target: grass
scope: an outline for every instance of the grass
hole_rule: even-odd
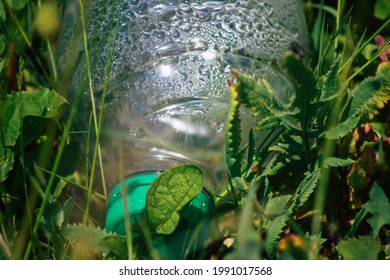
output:
[[[287,54],[278,64],[296,87],[296,97],[290,107],[281,109],[267,81],[255,81],[236,71],[237,83],[230,85],[232,97],[227,125],[226,154],[234,163],[228,163],[230,182],[226,192],[214,194],[217,204],[210,223],[211,233],[202,253],[190,254],[191,258],[222,259],[358,259],[364,256],[371,259],[390,259],[389,187],[390,113],[388,102],[390,98],[390,66],[381,60],[389,47],[390,21],[381,7],[383,1],[357,1],[354,7],[342,0],[332,3],[306,0],[305,9],[311,43],[305,63],[293,54]],[[128,216],[125,220],[126,237],[102,230],[108,196],[100,141],[104,111],[97,108],[92,84],[93,58],[92,46],[88,44],[83,1],[79,0],[82,36],[86,61],[86,80],[69,105],[56,91],[66,96],[60,87],[55,59],[60,23],[59,16],[63,11],[63,1],[42,1],[22,0],[15,2],[0,0],[0,113],[1,143],[0,158],[0,259],[136,259],[161,257],[152,247],[153,229],[148,228],[147,221],[161,218],[152,213],[143,225],[146,242],[130,233],[134,230]],[[249,142],[244,158],[241,148],[241,121],[237,113],[241,105],[258,114],[263,114],[268,118],[257,125],[259,130],[282,129],[277,138],[261,143]],[[79,148],[73,141],[74,132],[72,126],[84,88],[89,90],[92,107],[86,149],[92,161],[83,166],[79,162]],[[104,75],[100,108],[104,108],[118,28],[119,9],[113,1],[107,0],[107,5],[112,5],[108,36],[108,57]],[[28,93],[37,95],[37,100],[27,104]],[[374,43],[378,35],[384,37],[384,44],[380,46]],[[121,190],[126,193],[124,173]],[[360,16],[367,10],[373,11],[369,16]],[[104,182],[102,188],[96,188],[98,181]],[[171,197],[161,196],[159,200],[164,201]],[[39,104],[46,104],[42,110],[38,110]],[[68,111],[67,117],[62,116],[64,109]],[[18,112],[16,118],[9,112]],[[177,207],[168,203],[165,207]]]

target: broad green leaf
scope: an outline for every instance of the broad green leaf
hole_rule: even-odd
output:
[[[345,136],[350,133],[351,133],[354,128],[356,128],[359,122],[360,118],[361,117],[358,116],[349,118],[345,121],[340,123],[334,127],[330,128],[325,134],[326,138],[331,139],[338,139]]]
[[[353,238],[341,241],[336,247],[336,249],[339,253],[342,258],[348,260],[378,260],[378,253],[381,251],[380,242],[377,238],[371,237],[360,237],[357,239]]]
[[[306,172],[304,180],[299,185],[294,198],[294,208],[297,208],[303,205],[308,199],[313,192],[317,185],[320,177],[320,169],[318,169],[312,172]]]
[[[240,152],[241,134],[241,123],[239,110],[240,108],[240,104],[238,100],[238,93],[237,89],[235,85],[231,84],[230,89],[231,94],[230,101],[229,110],[227,115],[225,140],[226,144],[226,162],[232,177],[237,177],[241,176],[241,167],[243,154]]]
[[[348,166],[354,163],[355,163],[355,161],[351,159],[347,158],[342,158],[332,157],[328,157],[330,158],[326,158],[324,162],[324,165],[328,167],[343,167]]]
[[[47,118],[51,118],[55,116],[60,108],[68,102],[54,91],[52,91],[42,88],[38,90],[39,91],[6,94],[1,95],[0,100],[2,104],[0,113],[1,119],[1,129],[4,139],[4,146],[6,147],[13,146],[16,142],[16,140],[20,134],[21,122],[21,118],[28,116],[37,116]]]
[[[380,228],[385,225],[390,224],[390,204],[388,199],[385,193],[380,186],[375,182],[369,194],[369,198],[368,202],[363,206],[368,212],[372,214],[372,217],[368,219],[368,222],[371,226],[373,230],[373,236],[378,236]]]
[[[179,165],[161,174],[152,184],[148,191],[146,201],[146,215],[147,221],[152,232],[163,234],[171,234],[176,228],[180,220],[180,211],[194,198],[202,191],[203,185],[203,178],[201,170],[197,167],[192,165]]]
[[[41,88],[39,90],[32,92],[28,92],[5,94],[0,95],[0,167],[0,182],[6,180],[6,174],[9,170],[10,160],[12,157],[8,148],[14,146],[22,130],[21,127],[22,119],[28,116],[48,118],[54,117],[62,106],[68,102],[66,100],[55,92]],[[30,138],[34,133],[37,137],[42,131],[36,131],[36,127],[30,128],[23,125],[23,129],[30,129],[30,131],[24,131]]]
[[[390,16],[390,1],[386,0],[377,0],[374,7],[374,16],[379,19],[384,20],[389,18]]]
[[[11,9],[16,10],[21,10],[26,5],[27,1],[28,0],[6,0],[6,1]]]

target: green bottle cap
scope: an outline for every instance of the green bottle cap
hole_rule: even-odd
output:
[[[143,216],[146,203],[146,195],[149,188],[153,181],[163,172],[154,170],[135,174],[125,179],[124,183],[126,188],[128,207],[126,214],[123,205],[121,187],[121,183],[117,184],[112,191],[108,204],[105,228],[108,232],[112,231],[122,235],[126,235],[125,226],[125,215],[129,215],[134,237],[139,236],[139,228],[137,227]],[[208,191],[204,188],[202,192],[197,195],[181,212],[181,219],[177,228],[173,234],[169,236],[157,236],[153,242],[160,253],[164,257],[171,259],[179,258],[181,254],[181,250],[180,241],[185,243],[185,236],[189,235],[182,231],[187,231],[199,224],[200,221],[209,215],[214,205],[214,201]],[[170,241],[175,239],[175,243]]]

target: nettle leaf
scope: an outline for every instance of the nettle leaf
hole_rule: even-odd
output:
[[[1,105],[0,112],[0,175],[0,182],[5,180],[7,172],[10,171],[10,163],[12,159],[9,148],[15,145],[18,138],[22,130],[21,127],[21,119],[30,116],[34,117],[51,118],[57,115],[60,108],[68,102],[54,91],[42,88],[36,91],[6,94],[0,95],[0,101]],[[30,131],[26,131],[26,133],[30,138],[32,134],[37,136],[43,131],[37,131],[33,127]],[[29,128],[24,126],[23,130]]]
[[[383,108],[386,103],[390,100],[390,65],[387,63],[381,63],[377,71],[377,75],[374,77],[365,79],[355,90],[351,95],[350,102],[344,113],[344,119],[347,120],[354,117],[361,116],[364,120],[368,120],[373,118],[377,114],[379,109]]]
[[[231,95],[229,109],[227,116],[226,125],[226,132],[225,136],[226,148],[226,162],[232,177],[237,177],[241,176],[241,166],[243,158],[243,154],[240,150],[241,138],[241,123],[239,110],[240,108],[240,104],[238,100],[238,92],[236,86],[230,83],[230,89]]]
[[[345,167],[350,165],[354,163],[355,163],[355,161],[351,159],[347,158],[340,158],[334,157],[330,157],[325,159],[324,164],[327,167]]]
[[[390,204],[386,195],[382,188],[375,182],[369,194],[369,198],[368,202],[363,206],[368,212],[372,214],[372,217],[368,219],[368,222],[371,226],[373,230],[373,236],[378,236],[381,227],[387,224],[390,224]]]
[[[374,260],[378,259],[378,255],[381,249],[380,241],[376,238],[372,237],[359,237],[358,239],[353,238],[341,241],[336,247],[336,249],[339,253],[342,258],[348,260]]]
[[[153,232],[161,234],[171,234],[176,228],[180,220],[180,216],[179,212],[194,198],[202,191],[203,185],[203,176],[201,170],[197,167],[193,165],[181,165],[172,168],[169,170],[161,174],[152,184],[147,193],[146,202],[146,218],[150,228]]]
[[[105,237],[109,236],[106,230],[89,226],[82,224],[76,225],[68,225],[62,229],[61,233],[66,240],[72,245],[74,252],[74,259],[92,259],[96,258],[96,254],[100,253],[102,249],[101,250],[100,244]]]

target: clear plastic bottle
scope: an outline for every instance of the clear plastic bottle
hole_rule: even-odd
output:
[[[292,89],[289,83],[274,64],[292,44],[306,45],[307,36],[303,8],[299,0],[249,0],[245,1],[163,0],[122,0],[117,3],[120,7],[118,36],[109,79],[102,128],[100,137],[106,182],[109,186],[118,187],[118,182],[123,174],[133,189],[137,180],[160,172],[178,164],[189,163],[198,165],[204,171],[206,188],[214,192],[219,192],[226,182],[226,169],[224,155],[224,125],[229,103],[229,94],[227,79],[235,80],[230,71],[234,69],[253,76],[265,78],[274,88],[280,99],[287,103]],[[98,110],[100,109],[104,75],[108,54],[110,17],[117,14],[110,6],[111,1],[97,0],[91,2],[87,18],[87,30],[95,99]],[[77,3],[70,3],[65,14],[65,28],[59,43],[58,64],[66,85],[70,85],[68,92],[74,94],[86,78],[85,73],[85,59],[80,32],[68,31],[71,23],[79,29]],[[91,108],[90,92],[84,91],[79,111],[75,121],[75,130],[87,131]],[[253,125],[251,115],[243,110],[243,135],[247,134]],[[212,203],[206,199],[201,203],[207,209],[211,208]],[[108,229],[115,229],[115,222],[107,221]],[[76,65],[70,78],[66,76],[72,65]],[[107,220],[111,217],[113,206],[109,204]],[[79,43],[72,49],[68,47],[72,41]],[[119,163],[124,166],[124,174],[120,172]],[[119,219],[120,214],[112,214]],[[84,134],[81,141],[87,139]]]

